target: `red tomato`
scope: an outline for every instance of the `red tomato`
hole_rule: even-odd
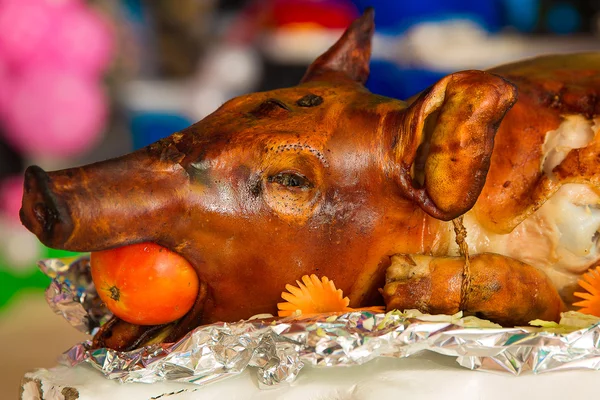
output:
[[[112,313],[124,321],[139,325],[156,325],[168,323],[180,318],[190,310],[196,300],[199,288],[199,282],[196,272],[189,262],[179,255],[163,247],[153,243],[141,243],[103,251],[91,253],[91,268],[92,278],[100,297]]]

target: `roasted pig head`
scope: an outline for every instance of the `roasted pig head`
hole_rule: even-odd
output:
[[[47,173],[35,165],[27,170],[21,220],[47,246],[76,251],[97,251],[151,240],[184,256],[196,269],[202,287],[195,307],[174,326],[168,340],[176,339],[197,325],[218,321],[234,321],[265,312],[275,313],[282,289],[307,273],[328,277],[350,297],[352,307],[378,304],[392,254],[447,255],[453,239],[448,221],[464,214],[476,204],[494,156],[503,162],[504,153],[492,156],[495,135],[504,116],[517,99],[516,87],[498,74],[467,70],[447,76],[408,103],[372,94],[363,85],[369,73],[370,44],[373,31],[373,11],[368,11],[348,28],[340,40],[310,66],[299,86],[233,98],[199,123],[131,154],[90,165]],[[139,337],[141,330],[115,320],[110,329]],[[485,206],[478,210],[492,228],[496,222]],[[489,195],[511,197],[494,186],[488,189]],[[502,152],[520,152],[510,140]],[[133,339],[118,345],[126,349]],[[510,221],[503,219],[500,224],[503,229]],[[485,199],[494,208],[492,196]]]

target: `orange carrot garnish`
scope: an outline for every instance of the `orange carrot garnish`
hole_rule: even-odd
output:
[[[576,292],[573,294],[577,297],[585,299],[572,304],[575,306],[582,307],[578,311],[582,313],[589,314],[600,317],[600,266],[589,270],[577,283],[588,292]]]
[[[278,304],[278,315],[282,317],[293,315],[297,313],[304,314],[311,314],[335,312],[355,311],[355,309],[348,307],[349,303],[348,297],[343,297],[343,293],[341,289],[336,289],[335,284],[326,277],[319,278],[313,274],[309,276],[305,274],[302,278],[302,282],[296,281],[298,287],[288,284],[286,287],[287,292],[282,292],[281,296],[286,301]],[[383,307],[368,307],[360,310],[367,310],[375,312],[384,312]]]

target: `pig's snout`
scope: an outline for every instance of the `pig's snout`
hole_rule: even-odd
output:
[[[51,180],[49,176],[44,170],[37,166],[30,166],[25,173],[24,191],[23,198],[22,207],[20,211],[20,218],[24,226],[32,232],[45,244],[51,247],[55,247],[66,240],[73,230],[73,223],[65,203],[53,192]]]

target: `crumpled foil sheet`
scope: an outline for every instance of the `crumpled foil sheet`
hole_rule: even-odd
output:
[[[88,255],[71,259],[48,259],[39,261],[38,265],[41,271],[53,280],[45,292],[46,300],[51,308],[56,314],[61,315],[73,326],[80,331],[93,335],[101,325],[110,319],[111,313],[103,304],[97,293],[92,280]]]
[[[513,328],[501,328],[494,324],[473,317],[424,315],[416,311],[410,310],[405,312],[374,313],[366,311],[332,314],[298,316],[279,319],[256,319],[234,323],[218,323],[199,327],[174,344],[153,345],[129,352],[119,352],[106,348],[90,350],[90,341],[76,345],[63,355],[62,362],[72,366],[87,362],[110,378],[125,382],[142,382],[149,383],[168,380],[201,384],[206,384],[237,375],[249,367],[255,368],[260,388],[269,388],[285,382],[292,382],[304,366],[331,367],[363,364],[377,357],[407,357],[426,350],[455,357],[460,365],[473,370],[501,372],[517,375],[530,371],[537,373],[570,369],[589,369],[600,370],[600,321],[585,328],[562,334],[545,331],[533,327]],[[95,326],[89,321],[103,321],[93,286],[89,284],[89,266],[83,258],[71,263],[72,272],[64,272],[65,266],[59,268],[55,259],[41,262],[42,270],[52,271],[56,277],[48,291],[56,293],[52,287],[62,280],[59,293],[47,296],[50,306],[62,313],[75,326]],[[74,304],[68,305],[67,297],[88,311],[87,318]],[[66,294],[67,287],[74,292]]]

